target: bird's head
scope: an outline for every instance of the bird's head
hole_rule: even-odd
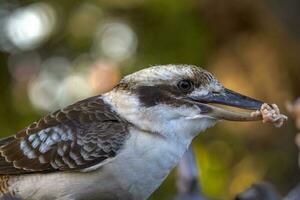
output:
[[[216,121],[221,120],[245,121],[250,120],[249,114],[234,111],[216,106],[223,105],[255,110],[260,109],[262,102],[227,89],[211,74],[202,68],[190,65],[161,65],[147,68],[124,77],[111,93],[107,93],[109,98],[117,112],[130,122],[140,128],[148,131],[169,134],[176,134],[176,132],[187,132],[193,135],[210,126],[214,125]]]

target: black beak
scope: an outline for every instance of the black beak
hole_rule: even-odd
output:
[[[241,108],[253,110],[258,110],[262,107],[263,102],[260,101],[246,96],[230,90],[225,88],[224,90],[223,90],[219,93],[210,93],[204,96],[198,97],[192,97],[191,96],[192,100],[202,103],[213,103],[226,105]]]

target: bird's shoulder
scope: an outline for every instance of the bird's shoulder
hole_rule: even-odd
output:
[[[102,100],[101,96],[96,96],[78,102],[65,108],[56,111],[43,117],[38,121],[33,123],[13,136],[8,137],[0,140],[0,150],[1,154],[0,161],[0,174],[18,174],[40,172],[64,171],[85,169],[98,164],[110,158],[115,157],[118,152],[122,147],[128,135],[128,123],[121,118],[110,106]]]

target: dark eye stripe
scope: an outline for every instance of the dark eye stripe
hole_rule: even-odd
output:
[[[157,85],[155,86],[140,86],[138,87],[133,91],[132,92],[136,93],[140,101],[144,106],[149,107],[154,106],[160,103],[168,104],[172,104],[174,106],[180,105],[174,97],[175,96],[179,96],[186,95],[180,90],[179,90],[177,86],[171,85]]]

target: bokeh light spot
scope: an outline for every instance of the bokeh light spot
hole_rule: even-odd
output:
[[[59,82],[58,81],[54,79],[44,77],[42,78],[38,78],[34,80],[29,84],[28,91],[29,98],[31,102],[36,108],[46,111],[52,111],[52,110],[57,108],[56,94],[56,90],[59,86]]]
[[[65,79],[57,90],[57,97],[60,107],[63,107],[82,99],[86,98],[92,95],[92,91],[86,77],[84,75],[78,74],[75,74],[71,75]]]
[[[7,19],[4,27],[8,38],[15,46],[22,50],[34,49],[36,47],[42,42],[50,35],[53,30],[55,26],[56,16],[55,10],[48,4],[44,3],[37,3],[30,6],[23,8],[18,9],[11,14]]]
[[[107,23],[100,27],[100,29],[96,35],[95,38],[93,50],[98,54],[103,55],[105,57],[115,61],[122,61],[130,57],[135,53],[137,46],[137,37],[135,33],[130,26],[124,23],[120,22],[111,22]]]

